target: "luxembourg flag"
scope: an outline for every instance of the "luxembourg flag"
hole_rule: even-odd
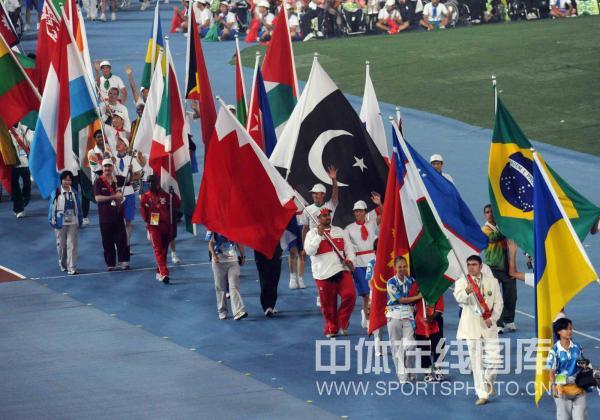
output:
[[[43,197],[48,198],[51,192],[59,186],[59,174],[68,169],[77,175],[80,166],[73,148],[78,148],[77,136],[73,137],[73,131],[97,118],[96,107],[91,95],[91,89],[81,57],[70,29],[70,23],[63,18],[60,24],[56,49],[52,58],[43,94],[29,159],[31,173]]]

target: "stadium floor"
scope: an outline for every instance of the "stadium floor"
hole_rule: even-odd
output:
[[[63,276],[57,267],[53,232],[46,222],[47,205],[35,191],[25,219],[16,220],[6,199],[0,203],[0,235],[6,242],[0,264],[31,279],[0,284],[0,351],[2,355],[0,391],[0,418],[268,418],[346,416],[353,418],[381,417],[476,418],[502,419],[519,412],[540,420],[554,416],[554,403],[546,396],[537,409],[525,391],[527,383],[533,380],[533,371],[503,375],[497,380],[515,383],[487,406],[475,407],[473,391],[443,396],[439,385],[410,395],[375,387],[395,380],[393,374],[359,374],[354,356],[349,372],[315,372],[315,340],[321,340],[322,320],[315,303],[316,291],[311,279],[306,290],[287,289],[288,270],[285,266],[281,277],[278,318],[268,319],[261,315],[257,277],[252,261],[242,269],[242,294],[250,317],[240,322],[217,320],[212,276],[202,235],[179,234],[177,250],[184,264],[172,270],[172,284],[167,287],[154,280],[153,256],[140,219],[134,223],[132,271],[104,273],[96,209],[90,210],[91,225],[80,232],[78,276]],[[477,217],[488,199],[486,170],[490,131],[422,112],[403,110],[406,136],[423,155],[442,153],[461,193]],[[133,63],[139,79],[152,12],[120,12],[118,23],[88,23],[89,43],[94,59],[111,59],[115,73],[124,78],[123,65]],[[596,183],[600,158],[536,143],[546,160],[567,180],[594,202],[600,204],[600,191]],[[600,294],[599,285],[591,285],[566,308],[579,333],[574,336],[595,364],[600,363],[600,330],[595,311]],[[227,64],[234,50],[233,43],[204,43],[214,93],[231,103],[234,98],[234,69]],[[520,330],[509,337],[530,338],[534,335],[532,289],[519,284],[517,324]],[[332,380],[368,384],[369,388],[343,395],[319,393],[318,386]],[[179,34],[172,36],[172,50],[181,86],[184,80],[185,38]],[[446,296],[445,336],[452,340],[456,332],[458,307],[450,294]],[[366,336],[359,327],[360,315],[356,309],[348,336],[353,346]],[[600,268],[600,238],[587,239],[586,248],[594,265]],[[597,394],[588,395],[590,418],[600,410]],[[472,380],[470,376],[452,372],[449,384]],[[163,29],[167,30],[171,12],[163,6]],[[394,106],[383,104],[382,115],[393,114]],[[360,98],[351,97],[352,104],[359,107]],[[510,353],[513,359],[517,350],[513,342]],[[342,349],[337,347],[336,356],[341,357]]]

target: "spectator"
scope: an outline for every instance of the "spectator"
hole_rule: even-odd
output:
[[[300,22],[294,6],[288,3],[285,3],[285,7],[288,12],[287,18],[290,35],[292,41],[300,41],[302,40],[300,32]]]
[[[100,103],[100,111],[104,124],[112,124],[112,120],[115,115],[121,117],[123,120],[123,128],[126,132],[131,130],[131,123],[129,117],[127,108],[122,104],[118,100],[119,90],[115,87],[111,87],[108,91],[107,101]]]
[[[236,17],[235,13],[229,11],[229,4],[225,1],[220,1],[219,12],[214,18],[215,23],[219,26],[218,32],[219,34],[219,40],[223,41],[226,40],[233,40],[238,33],[238,26]]]
[[[379,12],[376,27],[380,33],[396,34],[408,28],[409,26],[409,22],[403,22],[401,14],[395,7],[395,0],[387,0],[384,7]]]
[[[322,31],[325,15],[325,0],[311,0],[307,2],[302,1],[302,13],[300,19],[300,24],[303,40],[308,41],[316,36],[321,39],[324,35]],[[315,30],[312,29],[314,18],[316,21]]]
[[[429,31],[430,31],[436,28],[440,29],[444,29],[448,24],[449,18],[449,14],[448,10],[445,5],[438,0],[433,0],[424,6],[423,11],[423,17],[421,21],[421,26],[425,27]]]
[[[121,78],[112,74],[112,68],[111,63],[107,60],[101,62],[96,60],[95,64],[96,82],[98,85],[100,98],[103,102],[108,100],[108,92],[111,87],[116,87],[119,91],[119,101],[123,104],[126,102],[127,96],[126,88]],[[101,71],[102,75],[99,75]]]
[[[248,317],[240,292],[240,266],[245,263],[244,247],[231,241],[226,237],[216,233],[212,233],[209,243],[209,250],[214,277],[218,313],[220,321],[227,318],[227,294],[228,292],[235,321]]]
[[[76,267],[77,263],[79,227],[81,227],[83,220],[82,208],[79,196],[76,190],[72,188],[73,174],[69,171],[63,171],[60,176],[61,186],[51,192],[49,211],[48,217],[50,225],[55,229],[59,266],[61,271],[67,271],[69,275],[74,275],[78,274]]]
[[[115,0],[110,0],[110,11],[111,21],[116,21],[117,19],[116,15],[117,5],[117,1]],[[101,15],[99,19],[100,20],[104,22],[108,21],[107,20],[106,15],[106,6],[107,0],[102,0],[101,3]]]
[[[204,38],[213,23],[213,15],[208,5],[208,0],[195,0],[194,5],[194,14],[198,28],[200,37]]]
[[[13,203],[13,211],[18,219],[26,216],[25,208],[29,203],[31,196],[31,174],[29,168],[28,156],[30,151],[31,140],[33,136],[33,132],[21,124],[15,124],[9,131],[13,145],[17,153],[18,160],[11,170],[11,199]]]
[[[256,4],[255,14],[260,23],[259,38],[261,42],[266,42],[270,40],[274,27],[274,21],[275,17],[269,10],[270,5],[268,1],[264,0],[259,0]]]
[[[549,0],[550,11],[550,15],[554,18],[560,18],[576,16],[576,10],[573,5],[571,0]]]

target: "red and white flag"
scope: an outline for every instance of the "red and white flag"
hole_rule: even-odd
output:
[[[221,234],[234,241],[256,250],[268,257],[272,257],[286,227],[297,210],[294,200],[294,191],[269,161],[264,153],[230,112],[221,106],[218,114],[212,138],[206,156],[200,192],[192,220],[195,223],[204,225],[207,229]]]
[[[39,91],[43,93],[51,61],[55,50],[58,44],[58,35],[61,19],[51,0],[44,0],[38,35],[38,40],[36,54],[36,83]]]

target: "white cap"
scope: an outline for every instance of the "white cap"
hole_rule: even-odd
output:
[[[136,108],[140,106],[145,106],[145,102],[144,101],[140,96],[136,102]]]
[[[100,68],[106,66],[112,67],[111,63],[109,62],[111,61],[105,60],[100,63]]]
[[[394,6],[396,3],[396,1],[394,0],[387,0],[385,4],[385,6]]]
[[[129,143],[128,139],[125,138],[121,136],[118,136],[117,138],[117,142],[120,141],[121,141],[127,146],[125,147],[129,147]]]
[[[113,161],[109,158],[107,158],[102,161],[102,166],[109,165],[114,166]]]
[[[118,109],[114,109],[116,110],[113,110],[113,116],[117,116],[124,120],[125,122],[125,115],[122,110]]]
[[[317,185],[316,183],[310,191],[312,193],[326,193],[326,187],[322,184],[318,183]]]
[[[353,207],[353,211],[356,210],[367,210],[367,205],[364,200],[360,200],[356,202],[355,202]]]
[[[432,163],[436,161],[438,161],[443,163],[444,161],[444,160],[441,154],[432,154],[430,158],[430,163]]]
[[[262,7],[269,8],[270,6],[269,2],[265,0],[259,0],[257,4],[256,3],[257,7]]]
[[[220,3],[221,5],[225,5],[229,7],[229,3],[226,1],[221,1]]]

